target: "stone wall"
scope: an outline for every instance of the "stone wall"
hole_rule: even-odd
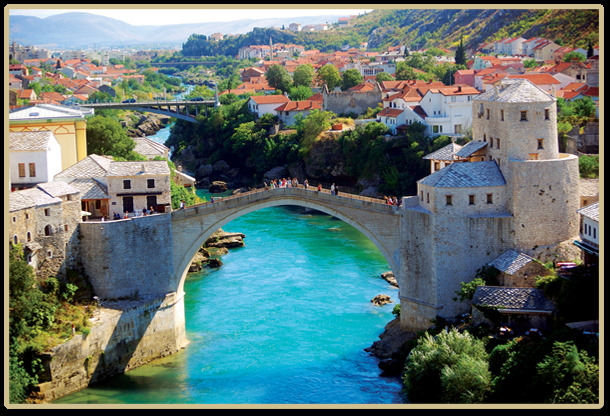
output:
[[[577,156],[562,154],[561,158],[553,160],[509,161],[507,169],[512,180],[509,184],[509,202],[507,208],[513,214],[515,223],[514,227],[515,231],[514,240],[515,248],[530,255],[537,247],[553,245],[577,236],[579,231],[579,219],[577,211],[580,207],[580,184],[578,162]]]
[[[336,114],[350,114],[348,113],[362,114],[366,113],[369,108],[375,109],[382,100],[382,91],[377,83],[375,90],[363,92],[351,91],[335,91],[329,92],[326,87],[323,91],[323,107],[324,111],[330,111]]]
[[[184,330],[184,299],[172,293],[160,298],[151,297],[137,301],[104,302],[101,309],[95,312],[91,322],[91,329],[88,335],[77,334],[69,341],[56,347],[43,358],[46,371],[42,376],[39,387],[41,400],[49,402],[84,388],[90,384],[117,375],[165,356],[172,354],[185,347],[188,342]]]
[[[452,301],[462,282],[471,281],[479,268],[490,262],[511,247],[512,219],[510,215],[458,217],[447,215],[433,215],[424,209],[416,207],[410,207],[404,210],[401,224],[402,244],[400,264],[401,268],[398,279],[400,289],[401,309],[401,323],[406,329],[420,330],[431,325],[431,320],[438,316],[449,319],[467,311],[468,305]]]
[[[135,218],[101,222],[85,222],[80,224],[81,258],[85,274],[90,281],[97,296],[103,299],[114,299],[135,298],[139,296],[162,295],[176,291],[175,277],[173,273],[173,262],[171,216],[167,213]]]

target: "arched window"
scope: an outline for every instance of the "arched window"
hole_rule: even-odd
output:
[[[45,236],[50,236],[52,232],[52,229],[50,225],[46,225],[48,226],[45,226],[44,230]]]

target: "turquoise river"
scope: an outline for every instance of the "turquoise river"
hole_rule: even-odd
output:
[[[398,301],[398,291],[379,276],[389,270],[387,262],[371,241],[350,225],[328,215],[295,207],[275,207],[257,211],[236,219],[224,226],[224,231],[245,233],[245,247],[238,248],[221,257],[222,267],[191,274],[185,283],[186,332],[190,343],[183,351],[82,390],[58,400],[55,404],[178,404],[182,405],[315,404],[396,404],[406,402],[399,377],[382,377],[377,360],[364,350],[377,340],[385,325],[394,318],[392,310]],[[388,294],[395,303],[375,307],[371,301],[377,294]],[[151,137],[163,143],[168,133],[168,128]],[[201,196],[210,197],[205,191],[198,191]]]

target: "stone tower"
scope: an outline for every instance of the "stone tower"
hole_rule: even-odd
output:
[[[400,288],[401,326],[415,330],[425,329],[435,317],[452,318],[467,311],[468,305],[453,300],[462,282],[469,282],[475,277],[476,271],[508,250],[521,251],[535,258],[546,249],[578,235],[579,181],[578,159],[575,155],[560,154],[558,150],[556,99],[527,80],[501,80],[498,86],[481,94],[473,100],[473,140],[456,153],[459,160],[418,181],[417,196],[403,198],[404,209],[401,220],[401,235],[402,243],[397,280]]]
[[[579,181],[578,159],[574,155],[559,154],[556,99],[527,80],[515,79],[505,79],[492,89],[478,96],[473,102],[473,138],[487,143],[487,160],[495,160],[507,181],[506,208],[514,219],[514,247],[529,253],[537,247],[553,245],[578,235]]]

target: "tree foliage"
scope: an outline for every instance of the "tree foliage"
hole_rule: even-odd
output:
[[[351,68],[353,69],[348,69],[343,72],[341,90],[345,91],[353,87],[362,83],[363,79],[362,75],[360,74],[359,70]]]
[[[285,67],[279,64],[275,64],[270,67],[265,73],[265,77],[271,87],[275,88],[286,93],[293,84],[292,78]]]
[[[318,69],[317,74],[319,84],[326,84],[330,92],[342,84],[342,79],[338,69],[334,65],[330,64],[327,64]]]
[[[453,328],[446,332],[440,332],[435,338],[428,333],[419,339],[417,345],[410,353],[405,364],[403,379],[409,399],[413,403],[482,403],[491,388],[491,374],[488,367],[488,356],[483,342],[475,338],[467,332],[461,333]]]
[[[137,160],[138,158],[133,150],[135,147],[135,141],[128,136],[125,130],[117,120],[111,117],[100,116],[98,115],[90,119],[87,123],[87,150],[89,154],[107,155],[128,160]]]
[[[298,66],[294,71],[293,76],[294,85],[297,86],[312,87],[314,82],[315,76],[315,69],[311,64],[307,63],[308,64],[302,64]]]

